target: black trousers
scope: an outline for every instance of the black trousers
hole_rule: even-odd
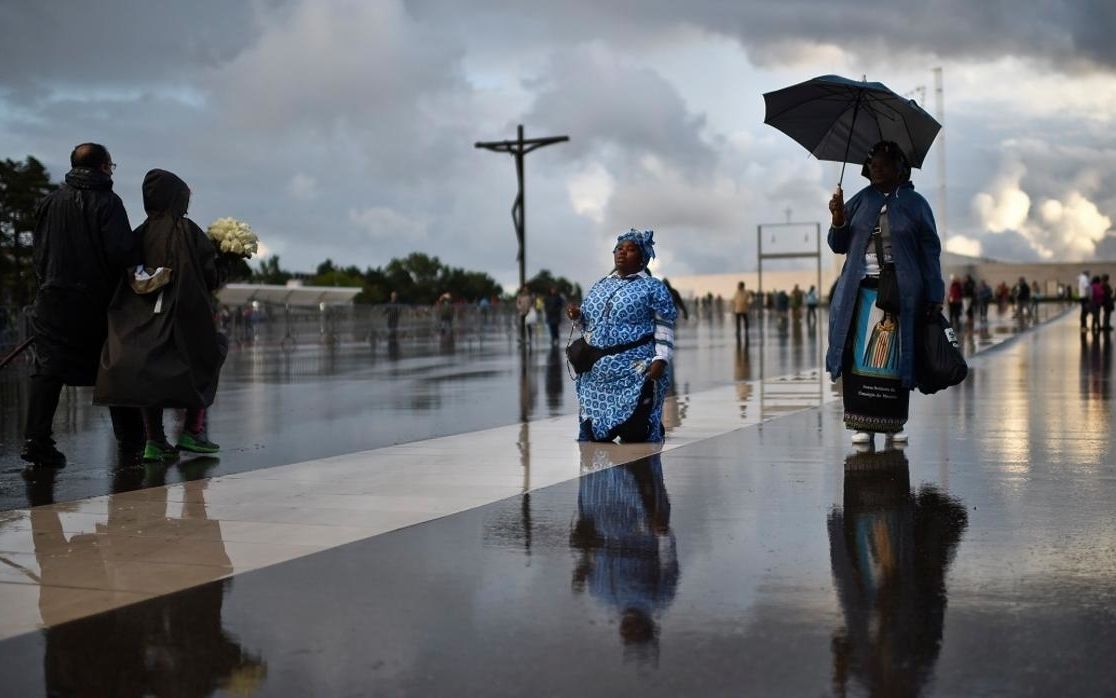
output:
[[[739,341],[741,337],[741,323],[743,323],[744,331],[744,336],[747,337],[749,330],[749,320],[747,312],[743,313],[735,313],[735,328],[737,341]]]
[[[59,401],[63,383],[60,379],[54,376],[40,374],[31,376],[29,384],[29,399],[25,437],[30,440],[40,440],[50,438],[53,432],[52,424]],[[145,439],[143,420],[139,409],[131,407],[109,407],[110,415],[116,440],[122,445],[134,446],[143,444]]]

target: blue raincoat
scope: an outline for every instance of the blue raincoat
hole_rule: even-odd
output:
[[[929,204],[915,191],[912,182],[906,181],[887,200],[887,212],[892,251],[900,290],[900,344],[899,371],[903,386],[911,389],[915,386],[913,353],[915,321],[930,303],[943,303],[944,287],[940,265],[941,244]],[[865,255],[886,197],[872,186],[867,186],[845,203],[846,226],[829,229],[828,244],[835,253],[848,255],[835,288],[830,309],[829,342],[826,358],[826,369],[834,380],[841,375],[843,351],[855,308],[860,283],[865,273]]]

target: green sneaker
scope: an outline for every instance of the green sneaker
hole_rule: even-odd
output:
[[[146,463],[152,463],[171,462],[178,459],[178,454],[174,447],[165,441],[160,442],[148,440],[146,443],[143,454],[143,461]]]
[[[202,454],[210,454],[218,452],[220,449],[219,445],[209,441],[204,431],[197,434],[192,434],[188,431],[184,431],[178,441],[177,449]]]

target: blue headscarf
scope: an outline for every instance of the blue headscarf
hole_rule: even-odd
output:
[[[640,248],[644,265],[646,267],[650,260],[655,258],[653,235],[653,230],[647,230],[641,231],[633,228],[628,231],[618,236],[616,244],[613,249],[614,253],[623,242],[633,242]]]

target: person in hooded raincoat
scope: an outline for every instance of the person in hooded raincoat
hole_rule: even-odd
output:
[[[31,371],[25,437],[21,457],[35,468],[56,468],[65,466],[66,458],[54,444],[52,425],[63,385],[82,386],[93,385],[97,376],[98,360],[106,335],[106,311],[121,273],[139,261],[138,237],[132,231],[121,199],[112,190],[112,173],[115,167],[107,148],[97,143],[82,143],[71,152],[71,167],[62,186],[38,203],[33,238],[34,268],[39,286],[30,316],[31,331],[35,338],[33,367]],[[143,429],[138,410],[114,408],[109,411],[122,456],[128,458],[143,447]]]
[[[653,231],[632,229],[619,236],[613,251],[615,270],[592,286],[580,306],[570,305],[566,313],[571,320],[579,321],[586,341],[592,346],[610,352],[597,360],[590,370],[576,377],[576,386],[579,403],[580,441],[612,441],[618,437],[624,442],[657,442],[663,440],[662,419],[663,404],[670,385],[669,364],[673,356],[673,333],[677,312],[673,299],[664,284],[647,272],[647,265],[654,256]]]
[[[142,241],[144,270],[163,280],[168,276],[161,268],[169,270],[169,281],[160,285],[143,285],[131,277],[121,283],[109,309],[109,335],[103,351],[94,397],[98,404],[142,406],[147,441],[143,456],[146,461],[174,460],[176,452],[164,436],[162,408],[186,408],[185,428],[177,443],[178,449],[201,453],[215,453],[219,447],[207,439],[205,409],[214,402],[220,369],[227,351],[227,340],[216,329],[210,295],[217,287],[216,249],[203,231],[186,216],[191,192],[185,182],[169,171],[154,169],[148,172],[143,183],[143,199],[148,218],[136,230]]]
[[[861,174],[872,182],[845,203],[840,188],[830,202],[832,222],[827,241],[833,252],[847,256],[832,297],[826,368],[834,380],[842,376],[846,427],[854,431],[853,443],[870,443],[875,432],[885,433],[891,441],[905,442],[910,392],[915,386],[914,369],[915,321],[924,315],[940,313],[945,291],[940,266],[941,245],[929,205],[910,183],[910,166],[901,148],[893,142],[883,141],[872,147]],[[895,265],[901,306],[897,315],[885,312],[875,305],[880,271],[885,264]],[[881,237],[884,260],[877,259],[876,235]],[[882,233],[881,219],[886,216],[887,234]]]

